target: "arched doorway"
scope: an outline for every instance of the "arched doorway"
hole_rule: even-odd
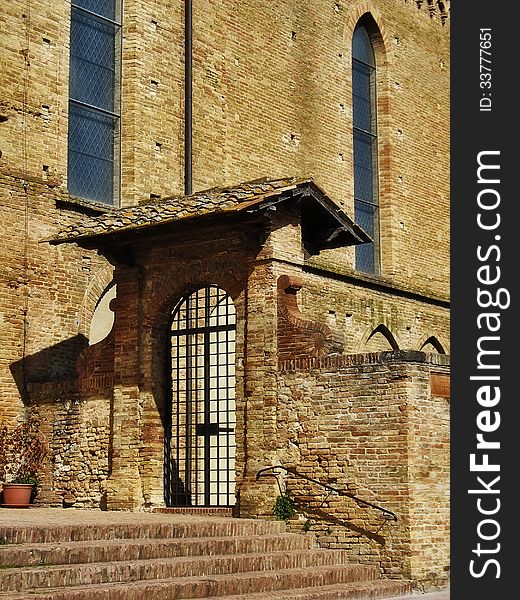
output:
[[[165,501],[168,506],[231,506],[235,504],[235,428],[236,424],[235,401],[235,364],[236,314],[233,302],[229,295],[217,286],[211,285],[197,290],[180,301],[172,313],[171,340],[171,392],[165,442]]]

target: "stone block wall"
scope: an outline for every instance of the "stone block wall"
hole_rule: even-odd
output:
[[[432,397],[430,389],[431,372],[447,372],[447,357],[413,352],[395,352],[294,360],[281,363],[278,391],[279,464],[294,468],[301,474],[346,491],[397,514],[396,523],[376,509],[364,506],[349,498],[327,493],[318,485],[290,476],[285,478],[284,485],[321,544],[328,547],[348,549],[357,560],[378,563],[386,577],[411,577],[423,590],[445,586],[449,576],[449,443],[449,406],[446,398]]]
[[[106,505],[106,490],[110,459],[111,411],[112,378],[105,378],[101,387],[95,386],[92,380],[90,388],[87,381],[72,380],[65,383],[51,383],[29,384],[29,390],[31,395],[37,398],[37,402],[31,406],[31,410],[37,414],[48,449],[47,459],[39,475],[40,484],[36,500],[38,504],[47,506],[104,509]]]

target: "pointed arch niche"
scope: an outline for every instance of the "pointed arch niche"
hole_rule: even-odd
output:
[[[444,348],[438,339],[434,336],[430,336],[425,340],[419,350],[427,353],[431,353],[446,354],[446,352]]]
[[[399,346],[393,335],[390,331],[384,324],[379,324],[372,332],[369,336],[363,348],[363,352],[399,351]]]

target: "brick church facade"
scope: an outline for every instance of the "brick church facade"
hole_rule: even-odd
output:
[[[292,525],[314,530],[322,546],[349,549],[356,560],[377,563],[388,577],[408,577],[426,588],[445,585],[449,568],[449,2],[386,0],[197,2],[65,0],[30,4],[13,0],[0,16],[6,32],[2,50],[1,159],[0,419],[10,425],[36,412],[51,450],[42,478],[40,502],[54,506],[143,511],[166,506],[233,507],[238,516],[270,517],[281,489],[293,498],[301,518]],[[256,477],[261,469],[282,466],[279,477]],[[316,482],[349,492],[343,497]]]

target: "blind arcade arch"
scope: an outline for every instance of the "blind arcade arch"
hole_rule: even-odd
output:
[[[231,506],[235,504],[235,430],[236,422],[235,399],[235,369],[236,313],[232,298],[214,284],[199,289],[182,299],[173,311],[171,331],[171,392],[165,441],[165,501],[167,506]]]

